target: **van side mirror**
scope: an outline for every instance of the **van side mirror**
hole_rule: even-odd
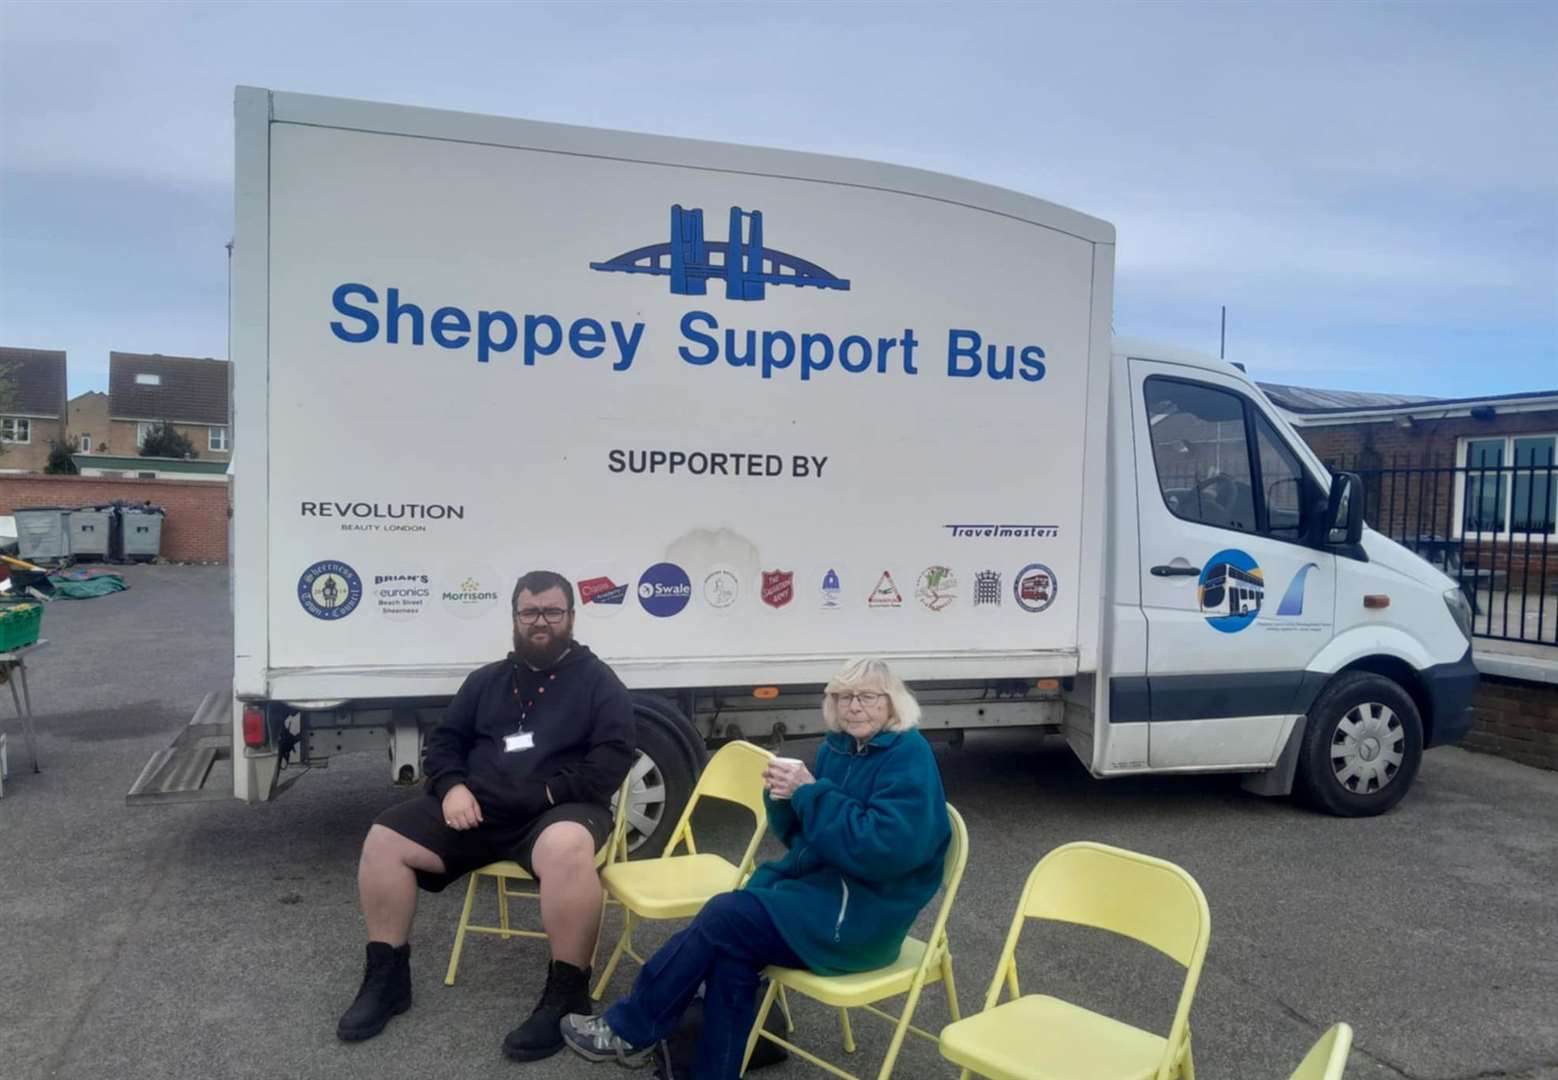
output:
[[[1323,519],[1322,540],[1328,546],[1349,546],[1358,544],[1361,540],[1363,526],[1364,492],[1361,477],[1354,473],[1334,473]]]

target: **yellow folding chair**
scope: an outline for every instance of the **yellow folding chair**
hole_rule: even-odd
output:
[[[953,833],[944,860],[942,899],[928,941],[906,937],[897,959],[890,965],[871,971],[838,976],[826,976],[799,969],[771,967],[764,971],[770,983],[749,1037],[743,1064],[743,1075],[760,1036],[787,1048],[790,1052],[846,1080],[858,1078],[763,1028],[776,996],[789,989],[840,1010],[845,1051],[853,1054],[855,1046],[848,1014],[849,1008],[860,1008],[894,1023],[894,1034],[876,1077],[885,1080],[891,1073],[907,1032],[912,1032],[934,1042],[938,1037],[910,1023],[925,983],[940,981],[945,983],[951,1017],[955,1022],[959,1016],[946,923],[966,866],[968,850],[966,824],[952,804],[946,806]],[[876,1003],[907,993],[901,1015],[895,1016],[879,1008]]]
[[[520,864],[511,860],[501,860],[482,867],[470,874],[466,895],[445,980],[446,985],[453,986],[467,933],[495,934],[506,940],[513,937],[546,939],[547,934],[540,930],[514,928],[511,924],[509,905],[510,899],[539,900],[539,888],[510,888],[515,883],[536,883],[536,879]],[[607,842],[595,857],[598,870],[617,860],[626,858],[627,802],[632,776],[631,770],[615,797],[613,829]],[[479,884],[482,878],[494,879],[497,891],[499,923],[496,927],[471,923],[471,916]],[[605,903],[609,903],[609,897],[603,897],[603,915]]]
[[[598,1001],[624,954],[642,964],[645,960],[633,949],[632,932],[638,919],[665,920],[695,915],[712,896],[737,888],[753,869],[756,850],[766,827],[762,774],[774,755],[744,740],[727,743],[709,760],[660,858],[610,864],[601,872],[608,894],[626,909],[622,933],[592,993]],[[755,818],[753,831],[739,862],[734,864],[718,854],[697,851],[691,825],[692,814],[702,797],[721,799],[745,807]],[[674,854],[680,845],[685,845],[687,854]]]
[[[1064,845],[1048,853],[1029,875],[982,1011],[947,1026],[940,1035],[942,1056],[963,1067],[962,1080],[974,1073],[995,1080],[1163,1080],[1194,1078],[1188,1018],[1209,938],[1209,911],[1201,889],[1188,872],[1166,861],[1101,844],[1083,842]],[[1170,1030],[1166,1038],[1048,995],[1020,995],[1014,955],[1021,929],[1028,918],[1067,922],[1110,931],[1149,944],[1187,969]],[[999,1004],[1003,984],[1013,999]]]
[[[1347,1023],[1338,1023],[1331,1028],[1316,1042],[1289,1080],[1342,1080],[1352,1043],[1353,1031]]]

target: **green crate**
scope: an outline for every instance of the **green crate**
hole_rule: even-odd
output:
[[[38,603],[23,603],[0,606],[0,652],[9,651],[36,642],[40,636],[43,611],[43,605]]]

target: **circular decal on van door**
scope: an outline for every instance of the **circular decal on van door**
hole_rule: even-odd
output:
[[[1263,572],[1256,562],[1247,552],[1236,549],[1226,549],[1215,554],[1206,563],[1198,581],[1198,601],[1201,612],[1210,626],[1223,633],[1235,633],[1249,626],[1258,616],[1264,596]]]

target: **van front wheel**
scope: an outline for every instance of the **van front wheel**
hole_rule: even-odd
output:
[[[1407,792],[1419,768],[1423,747],[1422,723],[1416,704],[1403,688],[1386,677],[1357,670],[1336,677],[1319,696],[1309,712],[1298,777],[1301,792],[1313,806],[1341,817],[1377,816],[1395,805]]]

